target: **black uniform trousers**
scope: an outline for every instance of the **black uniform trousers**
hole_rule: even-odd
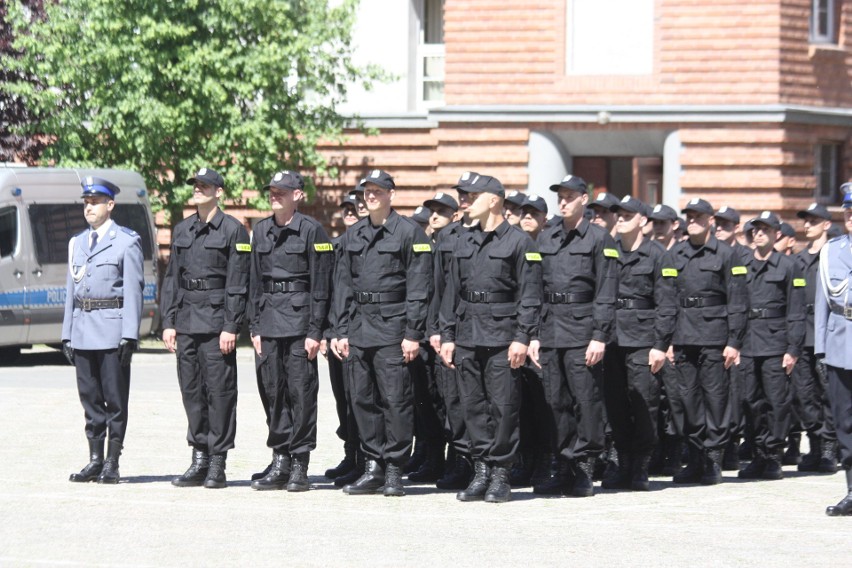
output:
[[[528,360],[521,370],[522,379],[521,385],[520,432],[520,450],[524,452],[551,453],[553,442],[551,436],[552,430],[551,426],[552,420],[550,409],[545,395],[542,377],[542,371]]]
[[[419,443],[424,442],[430,445],[442,445],[444,441],[444,425],[445,419],[443,406],[440,400],[436,378],[437,373],[435,352],[428,343],[421,343],[418,357],[411,361],[408,366],[412,381],[414,396],[414,431]]]
[[[520,385],[521,377],[520,369],[511,369],[508,359],[508,347],[470,347],[456,345],[454,363],[458,372],[459,392],[462,406],[464,410],[465,423],[470,440],[470,455],[476,460],[481,460],[493,465],[510,467],[515,459],[519,444],[519,418],[521,395]]]
[[[344,371],[348,376],[349,386],[362,449],[367,459],[402,465],[410,457],[414,426],[413,396],[411,380],[408,365],[404,364],[401,344],[395,344],[386,346],[361,348],[350,344],[349,355],[344,362]]]
[[[746,398],[753,421],[756,446],[771,454],[784,448],[792,421],[792,390],[790,378],[786,374],[782,366],[782,355],[773,356],[741,357],[740,371],[745,379],[746,389]]]
[[[237,385],[236,350],[225,356],[219,348],[219,334],[187,334],[177,333],[177,372],[188,423],[187,441],[193,448],[215,454],[223,453],[234,447],[236,427]]]
[[[680,381],[677,369],[667,358],[657,376],[661,388],[660,409],[660,426],[658,427],[661,432],[670,436],[682,437],[684,435],[685,413],[680,391]]]
[[[609,345],[605,354],[606,377],[603,383],[604,389],[604,399],[614,442],[619,454],[638,455],[650,455],[657,443],[657,424],[660,396],[658,379],[651,373],[648,361],[650,348],[621,347],[616,345]]]
[[[828,395],[835,421],[836,435],[840,451],[840,459],[842,467],[847,470],[852,469],[852,370],[844,369],[827,365],[828,387]]]
[[[335,402],[339,425],[335,433],[344,443],[344,448],[347,453],[353,452],[357,449],[359,444],[357,426],[352,409],[351,395],[349,391],[349,386],[345,378],[342,362],[333,354],[329,352],[327,358],[330,383]]]
[[[130,378],[130,365],[124,367],[120,365],[117,348],[109,350],[75,350],[75,365],[79,397],[84,410],[86,439],[99,441],[108,438],[112,442],[123,445],[127,426]]]
[[[706,449],[724,448],[730,439],[731,413],[731,402],[729,373],[724,367],[723,346],[674,346],[675,363],[678,373],[681,397],[684,407],[684,434],[691,445],[699,450]]]
[[[449,368],[441,362],[436,362],[435,377],[440,398],[443,405],[445,420],[444,426],[446,440],[459,454],[470,455],[470,441],[465,424],[464,412],[459,393],[457,370]]]
[[[833,415],[827,394],[828,386],[825,366],[815,357],[813,347],[804,347],[798,359],[792,375],[792,382],[794,394],[794,412],[804,430],[825,440],[835,440],[836,436]]]
[[[731,410],[731,430],[730,434],[732,438],[738,438],[744,435],[746,431],[746,422],[749,411],[746,396],[746,380],[740,365],[734,364],[728,370],[730,382]]]
[[[258,388],[267,418],[268,432],[267,446],[279,453],[296,455],[308,453],[316,449],[318,378],[316,359],[308,361],[304,337],[274,338],[261,337],[261,355],[256,355]]]
[[[603,361],[589,368],[585,363],[586,346],[578,348],[542,348],[540,356],[543,371],[542,376],[545,395],[552,415],[551,431],[554,453],[559,454],[569,459],[579,459],[595,457],[604,449],[605,437],[605,413],[602,390],[603,378]]]

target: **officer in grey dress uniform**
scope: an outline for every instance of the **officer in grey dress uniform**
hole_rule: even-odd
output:
[[[69,267],[62,334],[63,350],[70,363],[76,367],[78,392],[84,411],[91,461],[81,471],[70,476],[71,482],[119,483],[119,460],[127,425],[131,355],[136,348],[141,317],[144,285],[141,239],[133,230],[115,224],[110,218],[115,196],[121,189],[103,178],[87,177],[83,182],[84,214],[90,227],[72,238],[69,244]],[[105,460],[104,455],[105,440],[109,441]]]
[[[814,307],[815,339],[814,351],[817,357],[824,355],[828,379],[828,395],[835,420],[836,435],[840,450],[841,466],[845,471],[848,493],[838,504],[827,508],[826,513],[830,516],[852,516],[852,351],[849,347],[852,334],[852,295],[848,286],[852,272],[852,184],[846,183],[841,186],[844,196],[843,204],[844,222],[847,234],[831,240],[821,249],[819,273],[821,284],[817,287]]]

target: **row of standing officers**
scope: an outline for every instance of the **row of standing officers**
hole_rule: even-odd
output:
[[[688,443],[689,460],[673,477],[678,483],[720,483],[725,451],[747,428],[754,458],[739,474],[744,478],[780,479],[783,448],[791,426],[793,393],[789,378],[804,352],[808,317],[815,304],[806,300],[810,268],[773,251],[780,220],[769,211],[752,220],[753,249],[728,245],[714,236],[714,208],[702,199],[692,199],[684,209],[687,238],[667,250],[645,235],[646,220],[667,220],[674,212],[663,205],[650,209],[631,196],[605,207],[617,215],[617,237],[587,220],[588,188],[581,178],[569,175],[549,188],[558,194],[560,215],[555,222],[540,222],[535,240],[504,217],[505,191],[498,179],[468,171],[455,186],[464,216],[429,238],[419,224],[393,211],[394,181],[385,171],[372,170],[355,189],[364,196],[345,200],[367,212],[333,243],[317,221],[298,212],[305,182],[296,171],[277,172],[267,187],[273,214],[256,225],[251,241],[243,226],[217,206],[225,185],[219,173],[203,167],[191,180],[198,212],[175,226],[170,259],[161,294],[165,346],[176,353],[193,459],[187,472],[172,481],[177,486],[225,487],[226,454],[234,445],[237,388],[235,346],[240,325],[248,325],[256,355],[258,387],[268,422],[272,462],[253,477],[252,488],[307,491],[309,456],[316,445],[317,353],[328,353],[347,457],[327,475],[349,481],[342,486],[347,494],[405,495],[402,480],[415,437],[449,444],[452,464],[437,486],[458,489],[458,500],[509,501],[513,466],[522,462],[522,417],[544,466],[534,484],[535,493],[592,496],[596,462],[611,440],[619,458],[602,486],[647,491],[652,456],[659,443],[660,385],[664,387],[669,415],[667,428]],[[522,204],[535,211],[547,211],[542,200],[529,195]],[[438,193],[431,205],[459,208],[451,197]],[[70,353],[80,360],[77,346],[69,341]],[[90,442],[103,434],[87,429]],[[72,288],[69,298],[87,299]],[[94,453],[87,468],[98,468]]]

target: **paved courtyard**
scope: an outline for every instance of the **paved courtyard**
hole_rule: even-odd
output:
[[[325,365],[321,363],[318,447],[311,461],[312,490],[308,493],[258,492],[249,489],[249,476],[269,463],[264,417],[257,394],[251,350],[239,349],[240,392],[236,448],[228,456],[228,489],[174,488],[169,481],[186,468],[190,459],[173,355],[149,350],[134,357],[128,433],[121,462],[122,482],[117,486],[69,483],[66,478],[88,461],[82,415],[72,370],[57,351],[26,351],[16,366],[0,366],[0,565],[6,566],[511,566],[782,566],[846,564],[852,518],[827,518],[823,510],[845,493],[842,472],[832,476],[804,475],[786,467],[786,480],[774,482],[739,482],[730,471],[718,487],[673,486],[667,478],[654,478],[649,494],[600,491],[591,499],[538,498],[529,489],[515,490],[511,504],[459,503],[454,494],[423,485],[406,485],[407,497],[346,496],[321,475],[341,458],[342,444],[334,435],[336,417]]]

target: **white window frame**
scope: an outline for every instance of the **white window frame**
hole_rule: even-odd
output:
[[[424,0],[416,0],[419,21],[418,40],[416,48],[415,67],[414,73],[415,77],[414,87],[417,91],[415,98],[416,104],[419,109],[426,110],[444,105],[443,89],[444,73],[439,76],[427,77],[425,73],[425,63],[427,59],[432,58],[445,59],[445,43],[425,43],[425,24],[426,12]],[[442,95],[440,99],[430,100],[425,100],[425,87],[428,82],[441,83],[442,87],[441,91]]]
[[[843,143],[829,141],[821,141],[816,144],[814,151],[814,173],[816,181],[814,197],[816,202],[826,205],[833,205],[839,203],[840,199],[839,191],[843,153]],[[823,168],[823,159],[826,152],[831,153],[828,157],[829,164],[827,173]]]
[[[837,43],[837,34],[835,18],[837,5],[835,0],[811,0],[811,6],[810,29],[810,42],[820,44],[833,44]],[[819,27],[820,13],[825,10],[827,29],[824,33],[820,32]]]

